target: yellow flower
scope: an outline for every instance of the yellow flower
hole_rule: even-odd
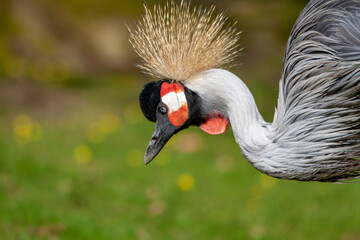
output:
[[[177,184],[180,190],[185,191],[189,191],[193,189],[195,184],[195,180],[193,176],[191,174],[185,173],[179,176],[177,180]]]
[[[87,129],[86,133],[89,140],[94,143],[98,143],[103,142],[106,138],[108,134],[110,134],[114,133],[119,130],[121,121],[119,117],[115,114],[111,113],[102,114],[98,122],[91,124]]]
[[[100,118],[100,122],[101,130],[104,132],[102,133],[109,134],[114,133],[119,129],[120,125],[121,124],[120,119],[116,114],[112,113],[104,113]]]
[[[14,134],[18,137],[20,137],[27,141],[29,141],[31,137],[32,129],[32,122],[30,118],[28,116],[24,115],[19,115],[14,119],[13,124],[14,130]]]
[[[14,137],[17,142],[21,144],[26,144],[31,141],[37,141],[41,139],[43,134],[43,131],[41,126],[38,122],[34,121],[31,120],[27,115],[21,114],[14,119],[13,124]]]
[[[89,146],[82,144],[80,145],[78,145],[74,150],[74,151],[73,155],[75,160],[80,163],[88,163],[92,158],[92,151]]]

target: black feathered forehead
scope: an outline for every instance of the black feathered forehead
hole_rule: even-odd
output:
[[[150,121],[156,122],[156,109],[160,101],[160,93],[161,85],[164,81],[157,81],[155,82],[151,82],[147,84],[146,84],[139,97],[139,101],[141,109],[146,118]]]

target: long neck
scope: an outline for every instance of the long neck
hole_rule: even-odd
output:
[[[273,134],[271,128],[271,124],[265,122],[259,112],[254,99],[251,93],[245,84],[235,75],[225,70],[219,69],[212,69],[204,72],[186,84],[189,88],[198,93],[203,100],[204,109],[209,109],[221,112],[229,119],[235,139],[242,151],[244,155],[251,164],[261,171],[271,175],[268,170],[271,169],[271,161],[267,161],[266,157],[261,155],[264,148],[272,142]]]
[[[274,124],[266,123],[261,116],[258,110],[253,97],[246,85],[235,75],[227,71],[219,69],[212,69],[203,72],[186,84],[190,89],[198,93],[202,100],[202,109],[209,109],[210,112],[204,114],[210,114],[211,111],[219,111],[229,119],[236,140],[246,158],[255,168],[268,175],[279,178],[306,181],[312,180],[321,181],[325,180],[330,181],[338,179],[342,180],[356,176],[359,170],[359,164],[355,155],[353,163],[351,153],[347,147],[334,148],[338,142],[334,142],[322,141],[320,134],[326,134],[322,128],[311,135],[295,133],[293,129],[282,129],[281,126],[288,123],[289,119],[279,118],[276,114]],[[346,156],[350,156],[349,159],[344,160],[344,152],[349,151]],[[331,133],[329,139],[333,138],[332,131]],[[310,125],[305,125],[308,131]],[[318,126],[322,126],[323,120],[322,121]],[[309,124],[308,120],[305,124]],[[340,151],[339,155],[336,151]]]

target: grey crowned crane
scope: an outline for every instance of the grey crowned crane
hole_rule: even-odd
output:
[[[360,178],[360,0],[311,0],[297,20],[291,32],[284,57],[277,108],[272,123],[265,122],[259,112],[252,95],[242,80],[230,72],[221,68],[232,61],[238,52],[237,46],[239,34],[224,13],[214,14],[214,8],[191,8],[189,3],[185,1],[178,3],[172,1],[163,7],[156,5],[152,11],[145,5],[145,13],[130,30],[130,42],[142,60],[140,68],[152,76],[162,80],[146,84],[139,98],[141,108],[146,118],[156,123],[154,133],[145,153],[145,164],[149,163],[160,151],[172,135],[192,125],[198,126],[208,134],[222,134],[230,122],[235,139],[247,160],[258,170],[275,178],[305,181],[322,181],[335,182]]]

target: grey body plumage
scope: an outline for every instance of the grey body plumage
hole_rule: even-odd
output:
[[[305,181],[344,181],[360,177],[360,11],[360,0],[312,0],[304,9],[292,29],[285,53],[277,107],[273,123],[266,123],[258,112],[254,99],[244,83],[238,78],[226,70],[211,68],[201,68],[201,72],[195,72],[185,78],[172,80],[193,91],[198,97],[197,103],[202,111],[197,111],[197,123],[186,122],[186,126],[197,125],[208,120],[208,116],[215,116],[211,113],[220,113],[221,118],[226,118],[231,125],[236,140],[244,155],[253,166],[264,173],[277,178]],[[235,34],[233,27],[227,33],[225,41],[221,42],[221,30],[219,35],[221,44],[231,43],[227,49],[234,49],[234,42],[238,38],[231,39],[230,33]],[[142,57],[146,64],[153,64],[146,59],[156,59],[159,63],[166,60],[158,56]],[[141,53],[146,56],[146,49],[141,48]],[[186,95],[187,101],[191,100],[191,96]],[[136,32],[131,38],[137,37]],[[181,42],[175,44],[187,44]],[[167,23],[166,28],[171,26]]]
[[[292,149],[293,154],[288,159],[289,163],[295,164],[304,169],[304,173],[294,177],[294,179],[303,180],[334,181],[350,179],[359,176],[360,164],[360,64],[360,1],[350,0],[323,0],[321,1],[311,1],[300,15],[291,32],[284,58],[282,77],[280,83],[279,103],[274,120],[274,137],[273,142],[280,148]],[[280,173],[278,177],[283,177]]]

